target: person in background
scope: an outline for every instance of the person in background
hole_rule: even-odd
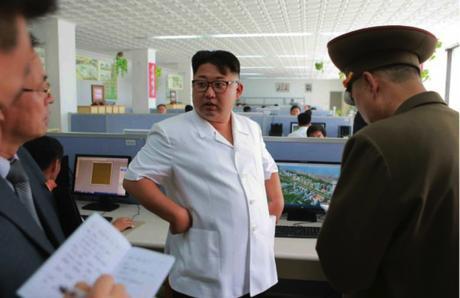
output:
[[[188,104],[185,106],[185,112],[188,112],[193,110],[193,106]]]
[[[312,112],[309,110],[306,111],[297,115],[298,122],[298,126],[297,130],[294,131],[289,134],[288,137],[292,137],[303,138],[307,137],[307,129],[310,127],[311,123]]]
[[[382,26],[361,29],[339,36],[328,43],[329,54],[333,63],[347,76],[344,82],[350,103],[355,104],[367,125],[349,139],[343,151],[341,174],[335,189],[316,247],[324,274],[334,288],[344,293],[346,297],[362,297],[385,298],[408,297],[426,298],[430,297],[459,298],[459,114],[448,107],[438,93],[426,91],[420,77],[420,65],[429,59],[436,47],[437,39],[433,34],[420,28],[401,26]]]
[[[251,110],[252,110],[250,106],[245,105],[243,108],[243,112],[251,112]]]
[[[276,220],[280,217],[284,204],[276,163],[266,149],[259,125],[248,118],[232,112],[234,102],[242,95],[244,87],[240,81],[240,63],[232,53],[225,51],[199,51],[192,58],[193,79],[192,83],[194,111],[176,116],[155,124],[144,146],[131,163],[125,177],[124,188],[148,209],[170,223],[165,251],[176,258],[176,262],[169,276],[169,282],[173,291],[173,297],[247,297],[256,295],[265,291],[277,282],[277,275],[274,254],[274,232]],[[166,194],[162,193],[157,185],[163,186]]]
[[[45,178],[45,183],[49,191],[53,192],[58,186],[56,183],[56,179],[60,173],[61,167],[61,160],[64,154],[62,144],[57,139],[47,136],[43,136],[27,142],[23,145],[28,151],[40,168]],[[122,231],[134,227],[134,223],[132,219],[128,217],[120,217],[115,219],[112,223],[117,230]],[[61,221],[66,219],[61,217]]]
[[[157,113],[162,114],[166,114],[167,112],[167,108],[165,104],[160,104],[156,106],[157,110]]]
[[[322,125],[311,125],[307,130],[306,134],[307,134],[308,137],[323,138],[324,138],[327,136],[326,131]]]
[[[297,105],[293,105],[292,107],[291,105],[290,111],[290,115],[295,116],[299,116],[297,115],[301,113],[301,108]]]

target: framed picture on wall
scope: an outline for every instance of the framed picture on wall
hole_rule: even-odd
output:
[[[305,91],[308,92],[312,92],[312,84],[310,83],[306,83],[305,86]]]
[[[287,83],[281,82],[283,83],[276,83],[276,92],[289,92],[290,86],[290,85],[291,84]]]
[[[104,104],[105,98],[105,96],[104,85],[91,85],[91,91],[92,103],[93,105],[97,105]]]

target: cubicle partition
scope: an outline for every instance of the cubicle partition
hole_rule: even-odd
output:
[[[124,134],[92,133],[50,133],[49,135],[55,137],[63,144],[64,148],[65,154],[69,155],[70,165],[73,168],[75,154],[97,154],[120,155],[127,155],[134,157],[145,144],[148,133]],[[275,160],[290,161],[315,162],[340,162],[344,146],[347,140],[339,138],[327,138],[323,139],[315,138],[304,138],[264,137],[267,149],[271,154]]]
[[[128,155],[134,158],[138,151],[146,144],[147,133],[143,134],[138,133],[134,134],[85,133],[49,133],[49,135],[58,139],[63,145],[65,154],[69,156],[70,169],[74,170],[74,162],[76,154],[124,155]],[[280,161],[322,162],[340,162],[346,139],[328,138],[324,139],[314,138],[306,138],[264,137],[267,149],[275,160]],[[133,203],[137,202],[132,198],[128,198],[128,202]]]
[[[95,132],[122,133],[124,129],[150,129],[154,123],[161,121],[165,119],[179,115],[176,113],[171,113],[167,114],[102,114],[98,115],[90,114],[71,114],[71,132]],[[248,117],[259,124],[264,136],[268,136],[271,124],[280,122],[283,126],[282,131],[282,136],[287,136],[291,130],[291,123],[297,123],[297,117],[288,115],[272,115],[259,112],[253,112],[251,113],[239,113],[242,115]],[[312,122],[325,123],[328,137],[339,137],[340,126],[350,126],[350,132],[353,121],[351,117],[341,117],[315,116],[313,113]]]
[[[264,137],[264,139],[267,149],[275,160],[280,161],[320,162],[335,163],[341,162],[343,149],[347,139],[339,138],[327,138],[323,139],[315,138],[308,138],[304,139],[298,138],[272,137]]]
[[[95,132],[118,133],[122,133],[124,129],[150,129],[154,123],[159,122],[165,119],[179,115],[176,113],[171,113],[169,114],[71,114],[71,121],[70,130],[73,132],[86,132],[90,133]]]

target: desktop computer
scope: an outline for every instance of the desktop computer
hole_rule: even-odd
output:
[[[76,154],[75,159],[73,193],[79,196],[84,196],[96,202],[83,206],[83,209],[103,211],[113,211],[119,206],[113,202],[116,198],[126,198],[128,195],[122,185],[124,177],[128,168],[128,165],[131,159],[130,156],[96,155],[84,155]]]
[[[301,221],[316,222],[318,214],[324,214],[327,210],[334,190],[340,174],[340,163],[285,162],[277,162],[278,168],[285,204],[284,213],[287,213],[287,221]],[[276,235],[278,237],[315,238],[319,233],[319,227],[293,226],[277,226]]]

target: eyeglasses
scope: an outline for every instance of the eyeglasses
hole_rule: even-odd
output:
[[[235,80],[230,81],[220,80],[209,81],[205,80],[192,80],[192,84],[195,91],[202,92],[204,92],[208,90],[209,86],[211,86],[213,90],[217,93],[222,93],[226,91],[227,87],[231,84],[235,83],[239,83],[239,81]]]
[[[51,94],[51,88],[37,89],[24,88],[23,87],[22,92],[42,92],[46,94],[48,96],[52,95]]]

